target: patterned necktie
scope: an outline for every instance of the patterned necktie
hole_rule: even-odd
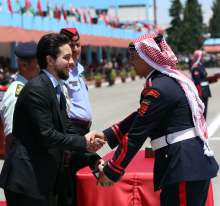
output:
[[[60,99],[61,91],[60,84],[58,84],[55,88],[57,96],[58,102],[60,105]]]

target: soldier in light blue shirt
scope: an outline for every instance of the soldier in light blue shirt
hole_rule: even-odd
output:
[[[92,119],[92,112],[90,107],[88,91],[88,88],[84,81],[84,78],[82,77],[82,73],[84,70],[83,66],[80,63],[76,62],[76,65],[72,66],[70,71],[68,80],[64,81],[67,86],[68,94],[73,107],[70,108],[70,115],[71,119],[77,120],[81,120],[86,122],[90,122]],[[89,126],[88,124],[88,128],[89,130]]]
[[[69,98],[72,105],[69,113],[73,126],[76,132],[77,132],[81,135],[87,134],[90,130],[91,125],[92,121],[92,113],[89,101],[88,88],[83,78],[82,73],[84,70],[83,66],[76,61],[79,59],[81,52],[80,37],[78,32],[76,28],[65,28],[61,29],[60,33],[65,35],[69,37],[69,44],[71,48],[72,52],[72,56],[75,63],[71,68],[68,80],[64,81],[63,87],[67,89]],[[66,152],[65,164],[64,173],[64,186],[63,191],[59,192],[58,206],[77,206],[77,197],[76,176],[76,172],[84,167],[88,166],[77,156],[74,153]]]

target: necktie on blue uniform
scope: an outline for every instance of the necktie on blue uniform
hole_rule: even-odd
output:
[[[58,102],[60,105],[60,99],[61,91],[60,84],[58,84],[55,88],[57,96]]]

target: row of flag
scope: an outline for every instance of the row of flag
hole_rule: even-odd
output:
[[[156,25],[152,25],[142,22],[140,22],[134,21],[133,24],[134,25],[136,26],[137,30],[138,31],[140,32],[142,28],[146,28],[148,31],[148,33],[161,33],[165,32],[163,30],[158,28]],[[128,26],[127,22],[126,21],[126,26]]]
[[[25,0],[25,7],[22,7],[20,0],[16,0],[17,5],[18,4],[20,12],[23,13],[27,11],[29,11],[34,17],[35,13],[35,12],[31,4],[31,1],[29,0]],[[40,14],[42,17],[43,19],[44,15],[41,7],[41,3],[40,0],[38,0],[37,5],[37,9],[38,9]],[[13,8],[12,10],[11,0],[6,0],[8,1],[8,6],[9,10],[13,15]]]
[[[71,5],[70,6],[69,13],[75,16],[77,22],[82,22],[83,20],[81,19],[83,16],[84,22],[87,23],[94,24],[93,19],[91,16],[90,10],[88,10],[88,15],[86,15],[86,13],[85,9],[75,8]],[[101,11],[99,11],[97,24],[103,24],[103,22],[106,26],[110,26],[113,28],[119,28],[120,26],[120,19],[117,17],[111,17],[111,15],[107,15],[105,12],[101,13]],[[146,28],[148,31],[148,33],[162,33],[164,32],[155,25],[148,25],[150,24],[134,21],[132,24],[136,27],[136,31],[142,31],[142,28]],[[62,7],[60,11],[57,5],[57,3],[55,3],[55,13],[57,20],[65,19],[67,23],[68,21],[68,13],[63,3]],[[20,0],[16,0],[17,4],[18,4],[20,9],[19,9],[21,13],[29,12],[32,14],[31,15],[35,16],[35,12],[31,4],[31,0],[25,0],[25,7],[22,7]],[[37,8],[42,18],[44,18],[44,14],[41,7],[41,3],[40,0],[38,0],[37,4]],[[47,1],[47,12],[48,16],[52,10],[50,6],[49,1]],[[13,10],[11,4],[11,0],[7,0],[8,2],[9,11],[13,14]],[[125,26],[130,26],[130,25],[127,20]]]
[[[94,24],[93,19],[91,16],[90,10],[88,11],[88,15],[86,15],[85,9],[75,8],[71,5],[70,4],[70,8],[69,13],[74,15],[76,17],[76,21],[78,22],[82,22],[81,15],[82,13],[83,18],[85,23],[89,23]],[[112,18],[109,14],[107,18],[107,16],[105,12],[102,14],[99,10],[98,21],[97,23],[100,24],[104,22],[107,26],[111,26],[115,28],[119,28],[119,18],[114,17]],[[61,12],[59,9],[57,5],[57,3],[55,3],[55,10],[56,18],[59,20],[63,18],[64,19],[68,22],[68,17],[67,19],[68,14],[67,10],[65,8],[64,4],[62,5]],[[35,14],[35,12],[31,4],[31,1],[29,0],[25,0],[25,7],[22,7],[20,0],[16,0],[17,4],[18,4],[20,9],[19,9],[21,13],[28,11],[34,16]],[[37,8],[42,18],[44,18],[44,13],[43,13],[40,0],[38,0],[37,4]],[[13,10],[11,4],[11,0],[6,0],[8,1],[8,6],[9,10],[13,15]],[[49,16],[51,9],[49,2],[47,0],[47,12]]]

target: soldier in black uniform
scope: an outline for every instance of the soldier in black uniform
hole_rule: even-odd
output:
[[[194,63],[192,67],[192,78],[198,90],[199,96],[204,104],[205,105],[204,116],[205,120],[206,118],[207,112],[208,98],[211,97],[211,91],[210,93],[209,83],[206,79],[207,75],[207,73],[203,65],[205,57],[205,54],[200,50],[198,50],[194,52]]]
[[[118,146],[112,159],[104,166],[103,161],[99,166],[99,176],[97,186],[101,183],[106,187],[111,187],[120,177],[129,163],[144,143],[148,136],[151,138],[151,146],[155,153],[154,178],[154,191],[162,190],[160,197],[161,206],[176,206],[180,205],[195,206],[205,206],[210,180],[217,175],[219,167],[208,145],[208,136],[204,118],[202,112],[203,105],[198,95],[197,89],[190,79],[175,67],[177,60],[171,49],[166,43],[162,35],[149,34],[140,37],[129,45],[129,50],[132,55],[130,62],[134,65],[137,74],[146,77],[146,82],[140,98],[140,108],[125,119],[100,133],[96,137],[105,139],[112,149]]]

